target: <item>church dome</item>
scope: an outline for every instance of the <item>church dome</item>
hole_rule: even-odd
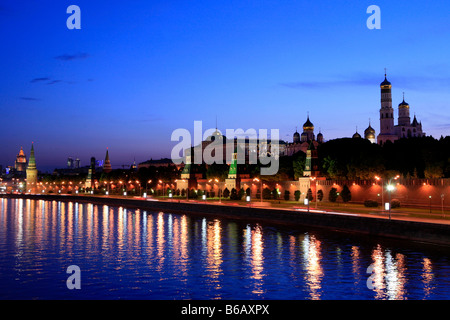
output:
[[[370,124],[369,123],[369,127],[364,131],[366,137],[367,136],[370,134],[374,135],[375,133],[375,129],[372,128]]]
[[[386,69],[385,71],[385,77],[384,81],[380,84],[381,89],[390,89],[392,88],[391,83],[387,80]]]
[[[307,119],[307,121],[303,124],[303,128],[304,132],[306,130],[314,130],[314,126],[312,122],[309,119],[309,115]]]
[[[382,86],[390,86],[391,84],[387,79],[385,76],[385,80],[379,85]]]
[[[351,137],[354,138],[361,138],[361,135],[357,132]]]
[[[293,142],[295,143],[300,142],[300,134],[296,131],[293,136]]]
[[[223,139],[224,136],[222,134],[217,128],[207,139],[207,141],[215,141],[217,139]]]
[[[401,108],[409,108],[409,104],[406,102],[405,101],[403,97],[403,100],[399,105],[398,107]]]

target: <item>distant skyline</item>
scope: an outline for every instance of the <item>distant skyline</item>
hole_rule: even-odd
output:
[[[384,67],[391,82],[396,119],[403,92],[411,108],[411,118],[416,114],[426,134],[437,138],[450,135],[450,61],[450,26],[448,22],[449,0],[438,0],[425,4],[416,0],[406,2],[378,1],[308,1],[278,2],[266,0],[256,1],[136,1],[118,4],[108,1],[26,1],[0,3],[0,35],[3,49],[0,53],[0,109],[2,120],[0,140],[0,166],[13,165],[21,146],[28,157],[34,140],[38,170],[66,167],[67,157],[80,158],[82,166],[88,165],[91,155],[103,161],[108,146],[112,167],[168,157],[175,143],[170,141],[172,131],[178,128],[193,130],[194,121],[202,120],[204,130],[215,127],[217,116],[219,130],[230,128],[280,129],[280,139],[290,142],[296,129],[300,132],[308,111],[318,133],[320,128],[326,140],[352,136],[356,129],[362,134],[370,119],[372,126],[379,134],[380,84],[384,78]],[[68,30],[66,8],[73,3],[81,8],[81,30]],[[368,30],[366,8],[373,4],[381,7],[381,30]]]

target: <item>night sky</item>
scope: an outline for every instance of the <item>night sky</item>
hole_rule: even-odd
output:
[[[103,160],[108,146],[113,169],[124,164],[168,157],[175,142],[170,141],[172,130],[185,128],[193,132],[194,120],[202,120],[204,129],[215,127],[217,115],[219,129],[280,129],[280,139],[291,141],[296,128],[300,132],[308,111],[318,133],[319,127],[326,140],[352,136],[356,129],[362,134],[371,117],[372,127],[379,133],[380,84],[384,79],[384,67],[393,86],[393,105],[397,124],[397,106],[402,100],[402,91],[411,107],[411,118],[416,114],[426,134],[436,137],[450,135],[450,26],[449,20],[450,4],[449,0],[413,1],[269,1],[265,0],[189,1],[4,1],[0,2],[0,116],[0,165],[14,165],[15,156],[23,145],[27,158],[34,140],[38,170],[46,170],[65,166],[67,157],[80,158],[82,165],[88,165],[91,155]],[[81,30],[68,30],[66,8],[73,3],[81,8]],[[366,25],[368,6],[373,4],[381,7],[381,30],[369,30]]]

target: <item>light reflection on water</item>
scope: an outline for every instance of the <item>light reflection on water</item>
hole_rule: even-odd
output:
[[[9,200],[1,198],[0,204],[0,299],[32,298],[51,299],[59,298],[142,299],[448,299],[450,295],[450,278],[448,252],[418,246],[405,248],[393,241],[383,242],[322,231],[300,230],[220,219],[195,217],[184,215],[69,202],[22,200]],[[82,272],[82,289],[73,291],[67,289],[65,282],[67,278],[66,269],[71,264],[78,265]],[[369,276],[374,290],[367,288]],[[368,266],[373,266],[373,273],[368,273]]]

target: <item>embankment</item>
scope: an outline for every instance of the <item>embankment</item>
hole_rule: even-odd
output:
[[[391,220],[380,218],[364,217],[353,215],[341,215],[330,213],[318,213],[279,209],[273,209],[226,205],[217,205],[194,202],[162,201],[151,201],[142,199],[67,195],[0,195],[5,198],[16,198],[55,201],[69,201],[130,208],[138,208],[142,210],[193,214],[207,216],[225,217],[253,221],[268,222],[293,226],[297,225],[324,228],[338,231],[394,238],[448,246],[450,247],[450,225],[413,221]]]

